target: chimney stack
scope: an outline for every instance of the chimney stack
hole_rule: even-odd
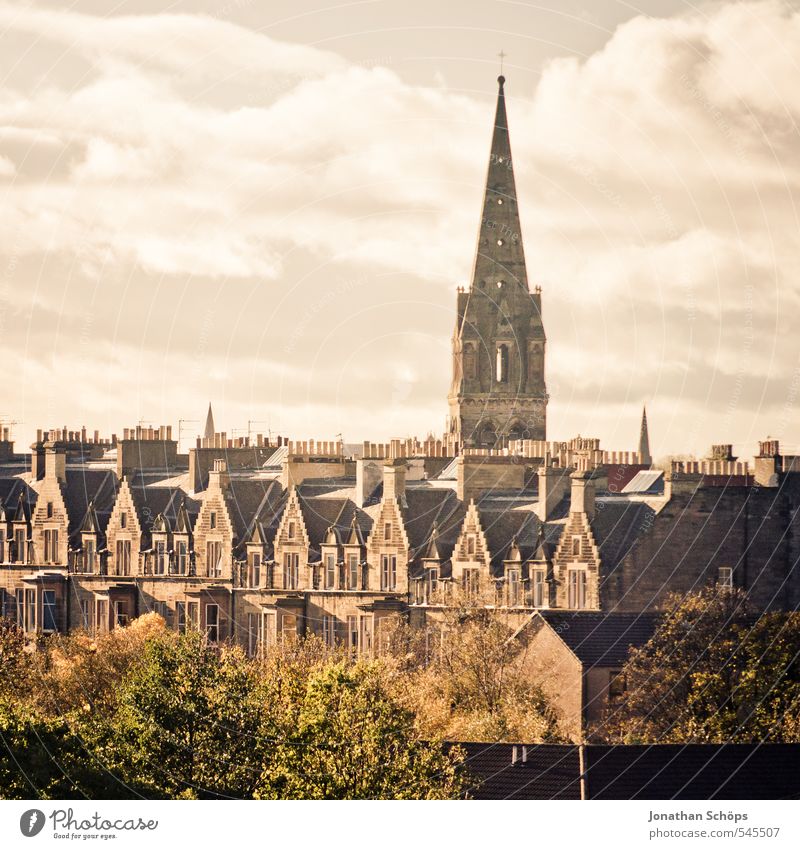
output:
[[[384,494],[384,499],[397,499],[402,506],[406,506],[405,490],[406,480],[406,461],[403,458],[386,461],[383,468]]]
[[[595,486],[592,471],[588,470],[579,470],[572,473],[571,478],[571,494],[570,513],[583,513],[591,520],[595,514]]]
[[[44,475],[45,479],[54,480],[64,483],[66,482],[66,449],[63,443],[50,441],[44,445],[45,453],[45,471]]]

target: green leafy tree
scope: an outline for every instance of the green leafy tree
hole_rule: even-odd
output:
[[[352,664],[340,661],[312,671],[305,680],[299,698],[278,718],[274,757],[262,775],[262,782],[257,794],[261,798],[328,799],[442,799],[458,797],[462,791],[462,777],[459,766],[464,754],[455,749],[446,751],[438,742],[419,740],[413,714],[398,704],[387,691],[383,666],[377,662]]]
[[[255,668],[238,648],[215,648],[197,631],[181,635],[165,633],[146,642],[142,658],[121,681],[116,704],[110,714],[94,717],[86,723],[86,731],[112,771],[145,794],[169,797],[251,797],[269,751],[262,745],[264,710],[258,698],[258,680]]]
[[[633,649],[623,671],[627,689],[620,703],[614,707],[600,732],[608,739],[625,742],[800,742],[800,612],[776,612],[757,617],[749,608],[743,592],[710,588],[685,597],[673,596],[667,601],[668,610],[652,639],[640,649]]]

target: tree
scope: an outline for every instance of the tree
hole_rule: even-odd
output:
[[[800,612],[770,613],[757,617],[748,607],[746,595],[738,590],[710,588],[684,598],[673,594],[666,602],[668,610],[652,639],[640,649],[633,649],[623,671],[627,690],[608,718],[601,732],[607,739],[624,742],[800,742]]]
[[[261,798],[324,799],[438,799],[457,798],[462,792],[462,775],[458,767],[464,755],[456,748],[446,751],[437,741],[421,741],[416,730],[413,714],[398,704],[385,687],[385,669],[378,662],[350,664],[344,660],[313,670],[306,680],[300,698],[276,723],[277,737],[272,761],[264,771],[257,796]]]
[[[124,677],[111,715],[94,717],[84,726],[97,751],[102,752],[109,767],[144,794],[174,798],[215,797],[249,798],[252,794],[268,754],[262,731],[264,712],[260,703],[256,669],[237,648],[211,646],[200,632],[191,631],[181,636],[166,632],[147,641],[141,660]]]
[[[503,612],[463,599],[456,599],[452,607],[442,612],[440,620],[426,632],[399,625],[391,639],[393,655],[400,662],[396,685],[397,694],[415,714],[421,733],[455,740],[493,742],[524,740],[528,742],[557,742],[561,740],[557,714],[527,666],[527,644],[517,635],[516,620]]]

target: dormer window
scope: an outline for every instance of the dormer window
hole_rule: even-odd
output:
[[[83,552],[84,570],[89,573],[94,572],[96,557],[96,546],[95,539],[90,536],[84,538],[83,545]]]
[[[58,550],[59,536],[57,529],[45,529],[44,534],[44,561],[47,565],[57,563],[59,554]]]
[[[325,572],[324,585],[326,590],[331,590],[335,589],[336,579],[336,564],[335,555],[331,553],[327,553],[325,556]]]
[[[213,530],[217,528],[217,515],[215,511],[210,511],[210,529]]]
[[[521,590],[520,571],[517,569],[509,569],[507,577],[507,602],[508,606],[517,606],[520,604]]]
[[[358,590],[360,582],[359,579],[359,555],[353,551],[347,554],[347,581],[349,590]]]
[[[166,571],[167,549],[165,540],[156,540],[154,547],[154,573],[157,575],[163,575]]]
[[[188,542],[184,539],[179,539],[175,545],[175,554],[176,570],[178,574],[186,574],[188,570]]]

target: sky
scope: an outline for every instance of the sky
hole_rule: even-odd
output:
[[[210,399],[218,428],[238,437],[249,430],[347,442],[443,432],[457,286],[467,284],[474,259],[502,49],[508,113],[529,281],[541,287],[547,337],[548,439],[594,436],[610,451],[636,448],[642,404],[647,405],[653,454],[707,454],[711,443],[732,443],[738,457],[753,456],[758,438],[780,438],[787,451],[800,449],[800,348],[796,331],[800,285],[798,218],[800,14],[797,2],[563,1],[546,5],[518,0],[449,3],[385,0],[327,3],[239,0],[176,2],[85,0],[61,4],[0,1],[0,354],[5,364],[0,410],[20,445],[28,445],[38,428],[87,426],[108,435],[139,423],[178,425],[185,444],[201,430]]]

